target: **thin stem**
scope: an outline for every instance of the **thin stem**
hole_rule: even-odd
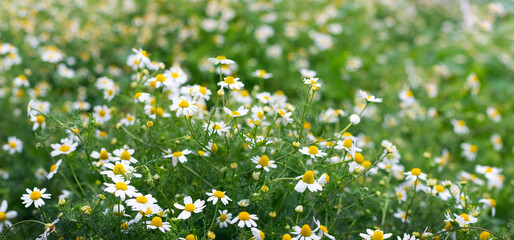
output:
[[[410,207],[412,206],[417,190],[416,192],[417,187],[418,177],[416,177],[416,179],[414,183],[414,189],[413,187],[414,192],[410,202],[407,208],[406,213],[404,225],[404,231],[407,225],[407,220],[409,213]]]
[[[68,165],[70,169],[74,179],[79,188],[80,189],[83,196],[86,196],[85,192],[81,185],[81,184],[76,175],[73,167],[70,161],[68,156],[65,157],[67,158],[65,158]]]

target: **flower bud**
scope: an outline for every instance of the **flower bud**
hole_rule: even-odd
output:
[[[298,213],[302,213],[303,211],[303,206],[302,205],[298,205],[295,209],[296,212]]]
[[[87,215],[91,214],[91,207],[86,205],[86,206],[81,207],[81,211],[82,213]]]

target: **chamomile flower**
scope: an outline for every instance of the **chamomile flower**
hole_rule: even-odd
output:
[[[306,78],[303,80],[304,84],[309,85],[311,87],[319,87],[317,88],[321,87],[321,83],[319,82],[319,78],[316,78],[312,77],[310,78]]]
[[[43,115],[35,115],[37,116],[32,116],[30,119],[31,122],[33,122],[33,131],[37,130],[39,128],[44,129],[46,127],[46,123],[45,118]]]
[[[486,198],[484,199],[480,199],[479,202],[484,204],[485,207],[491,208],[491,212],[493,218],[494,217],[496,212],[495,205],[496,207],[496,201],[494,199],[490,198]],[[0,210],[1,212],[1,208]]]
[[[298,178],[296,179],[300,179],[300,180],[296,185],[294,189],[298,192],[303,193],[307,188],[312,192],[321,191],[322,187],[320,183],[315,179],[314,173],[310,170],[307,170],[303,176],[296,177]]]
[[[131,163],[136,163],[139,161],[133,157],[133,155],[135,152],[135,150],[134,149],[130,149],[126,148],[128,149],[117,149],[113,151],[113,155],[114,153],[115,157],[112,157],[112,160],[118,160],[127,161]]]
[[[322,157],[327,156],[327,153],[323,152],[322,150],[318,149],[318,147],[314,145],[313,145],[309,147],[304,147],[299,150],[302,154],[307,155],[312,158]]]
[[[493,147],[496,151],[500,151],[503,147],[503,142],[501,136],[498,134],[496,133],[492,135],[491,134],[490,141],[492,143]]]
[[[133,97],[134,97],[134,102],[136,103],[140,102],[145,103],[149,103],[151,99],[150,94],[148,93],[136,92],[138,93],[135,93]]]
[[[239,201],[238,200],[238,205],[241,207],[246,207],[248,206],[250,202],[249,199],[243,199]]]
[[[204,123],[203,128],[204,126],[204,130],[209,131],[209,134],[217,133],[218,135],[223,136],[223,134],[229,131],[230,129],[230,127],[226,126],[226,124],[222,121],[218,122],[211,122],[210,124]]]
[[[143,68],[151,65],[151,61],[147,52],[147,51],[140,49],[139,50],[134,48],[131,50],[135,53],[133,63],[134,61],[134,65],[135,65],[139,68]]]
[[[366,233],[361,233],[359,234],[363,239],[368,240],[381,240],[390,238],[392,235],[393,234],[389,233],[384,234],[384,232],[380,230],[374,230],[368,229],[367,228]]]
[[[245,106],[241,106],[235,111],[231,111],[229,108],[225,107],[224,108],[225,113],[233,117],[240,117],[245,116],[248,112],[249,110],[244,107]]]
[[[232,218],[232,213],[228,213],[228,210],[218,210],[219,214],[220,214],[218,218],[217,216],[217,222],[219,223],[219,227],[222,228],[227,227],[230,222],[231,222]]]
[[[20,154],[23,148],[23,142],[19,139],[17,137],[11,136],[12,137],[8,137],[8,141],[6,145],[5,143],[2,148],[7,151],[8,151],[10,155],[12,155],[17,152]]]
[[[60,143],[51,144],[51,146],[54,150],[51,152],[51,156],[54,157],[62,154],[66,155],[76,150],[78,143],[74,142],[73,140],[68,138],[63,138],[65,139],[61,139],[61,143],[59,144]]]
[[[24,75],[20,75],[16,77],[13,82],[14,84],[14,86],[19,87],[23,86],[25,87],[29,87],[30,84],[26,76]]]
[[[364,98],[367,102],[381,102],[383,101],[382,98],[376,98],[375,96],[371,95],[369,95],[366,91],[360,90],[359,89],[359,93],[363,99]]]
[[[299,240],[318,240],[322,238],[312,232],[315,232],[319,229],[316,229],[312,230],[309,225],[306,224],[301,227],[297,226],[293,226],[293,230],[292,234],[297,236],[292,239]]]
[[[43,199],[50,199],[51,194],[45,194],[46,190],[46,188],[40,189],[34,186],[33,190],[31,190],[27,188],[26,190],[27,194],[23,194],[21,198],[21,200],[23,200],[22,204],[25,204],[25,208],[27,208],[34,203],[34,206],[37,208],[44,205],[45,203]]]
[[[404,232],[403,238],[399,236],[397,236],[397,240],[417,240],[415,236],[414,235],[410,236],[409,234],[405,233]]]
[[[396,198],[397,199],[399,204],[401,204],[401,202],[403,202],[407,200],[407,193],[404,187],[400,186],[395,188]]]
[[[189,151],[191,150],[186,149],[181,151],[176,151],[168,155],[165,155],[162,157],[167,158],[172,158],[172,162],[173,166],[176,166],[179,161],[182,163],[188,162],[187,161],[187,157],[185,156],[193,152]]]
[[[276,168],[277,166],[275,163],[275,161],[268,159],[270,158],[266,155],[261,155],[263,156],[255,156],[251,159],[254,164],[255,162],[257,168],[259,169],[262,168],[267,172],[269,172],[269,169],[272,168]]]
[[[447,200],[451,198],[452,197],[451,194],[448,189],[447,189],[442,185],[438,184],[434,186],[431,191],[432,195],[437,196],[443,200]]]
[[[496,108],[492,107],[488,107],[487,110],[487,114],[490,119],[494,122],[497,123],[501,121],[501,117],[502,118],[500,113]]]
[[[53,223],[45,224],[45,228],[43,233],[37,238],[35,239],[38,240],[47,240],[49,235],[55,231],[55,226],[60,220],[61,219],[57,219],[52,222]]]
[[[264,79],[268,79],[273,77],[273,74],[271,73],[266,72],[266,70],[260,69],[257,70],[252,73],[252,76]]]
[[[211,95],[212,95],[212,91],[209,89],[203,86],[197,85],[195,85],[189,89],[189,93],[195,98],[198,99],[202,99],[206,101],[208,101],[209,100]]]
[[[98,123],[103,124],[111,119],[111,110],[105,105],[98,105],[93,108],[94,113],[93,114],[94,119],[98,122]]]
[[[196,200],[193,204],[192,198],[190,196],[186,196],[184,199],[184,204],[186,205],[181,205],[177,203],[174,204],[175,208],[182,210],[183,210],[179,215],[177,218],[180,219],[184,219],[184,220],[189,218],[193,212],[198,213],[202,212],[205,207],[206,207],[205,202],[204,200],[199,200],[201,199]]]
[[[244,84],[243,83],[239,81],[239,78],[235,78],[232,76],[226,76],[223,81],[219,82],[218,83],[217,85],[221,87],[223,90],[223,88],[241,90],[244,86]]]
[[[245,226],[249,228],[253,227],[257,227],[257,223],[254,221],[260,219],[254,214],[249,214],[248,212],[244,211],[243,211],[239,213],[238,216],[232,219],[231,224],[236,224],[234,223],[238,222],[238,227],[242,228],[246,227]]]
[[[224,205],[226,205],[230,202],[228,201],[232,201],[229,197],[225,195],[225,192],[220,191],[213,189],[212,192],[207,192],[206,194],[210,197],[206,200],[209,202],[211,202],[212,200],[213,205],[216,205],[219,199]]]
[[[173,104],[169,107],[171,111],[176,111],[176,117],[180,117],[182,115],[186,116],[191,115],[198,110],[198,107],[195,102],[194,102],[188,97],[178,97],[173,100]]]
[[[122,125],[126,126],[130,126],[134,125],[135,121],[135,117],[131,114],[127,114],[127,116],[121,119],[120,122]]]
[[[117,176],[115,176],[111,178],[114,183],[104,183],[104,185],[108,186],[103,190],[105,191],[113,194],[117,197],[121,197],[119,198],[124,202],[126,197],[133,197],[135,196],[137,192],[136,188],[130,185],[130,181],[129,181]]]
[[[159,107],[155,107],[150,105],[145,105],[144,110],[146,115],[152,119],[156,119],[158,117],[163,118],[167,118],[171,116],[169,113],[165,112],[164,112],[163,108]]]
[[[467,226],[472,223],[476,223],[478,220],[477,218],[472,216],[472,214],[463,213],[459,215],[455,214],[453,214],[455,217],[455,221],[460,225],[458,226],[463,227]]]
[[[473,144],[467,143],[462,143],[461,145],[461,149],[464,151],[462,153],[465,158],[469,161],[475,160],[478,150],[478,146]]]
[[[220,55],[214,58],[208,58],[208,61],[212,63],[213,64],[220,64],[227,65],[234,64],[236,63],[232,60],[228,59],[223,55]]]
[[[414,97],[414,95],[412,91],[408,89],[405,89],[401,91],[398,96],[402,102],[403,103],[407,106],[409,106],[413,105],[416,101]]]
[[[158,210],[158,206],[156,205],[157,201],[151,194],[144,195],[140,193],[136,193],[133,197],[135,198],[131,199],[130,199],[126,201],[127,206],[133,207],[132,208],[132,210],[137,211],[147,211],[148,208],[150,208],[152,212],[157,212]]]
[[[328,233],[328,228],[326,226],[322,225],[321,225],[319,220],[314,219],[314,221],[318,227],[319,231],[318,233],[318,237],[320,237],[320,239],[324,236],[330,239],[334,240],[336,238]]]
[[[260,230],[254,227],[255,228],[251,228],[251,230],[253,237],[252,239],[259,240],[264,240],[265,236],[265,234]]]
[[[188,235],[184,238],[180,237],[182,238],[179,238],[179,240],[198,240],[198,237],[197,236],[193,234],[190,234]]]
[[[469,129],[466,125],[465,121],[461,120],[452,119],[451,122],[452,126],[453,124],[453,129],[456,134],[461,134],[459,135],[467,134],[469,133]]]
[[[322,185],[323,185],[327,184],[330,180],[330,178],[327,173],[323,173],[318,180],[318,182]]]
[[[131,166],[130,165],[128,161],[118,161],[114,164],[110,163],[106,163],[103,168],[108,169],[99,173],[106,175],[110,178],[118,177],[130,179],[130,177],[142,178],[142,175],[134,172],[135,168]]]
[[[47,175],[47,179],[51,179],[55,174],[56,172],[57,174],[58,169],[62,162],[62,160],[61,158],[58,162],[50,167],[50,171]]]
[[[170,223],[168,222],[163,222],[161,217],[157,216],[154,216],[151,221],[146,221],[147,227],[147,228],[154,229],[158,229],[162,232],[164,233],[170,231],[171,227]]]
[[[426,180],[427,174],[423,173],[422,172],[419,168],[414,168],[409,172],[403,174],[407,176],[406,179],[407,180],[411,180],[413,181],[418,179],[425,180]]]
[[[2,232],[4,227],[8,228],[12,226],[12,223],[8,220],[17,217],[17,212],[13,210],[7,212],[8,204],[6,200],[3,200],[0,206],[0,232]]]
[[[397,209],[396,213],[393,214],[394,217],[400,219],[402,223],[409,222],[407,219],[407,217],[406,212],[401,210],[402,209]]]
[[[104,163],[109,162],[107,161],[113,160],[110,153],[104,148],[101,148],[100,152],[96,151],[94,151],[91,153],[91,157],[95,159],[97,159],[103,162]]]

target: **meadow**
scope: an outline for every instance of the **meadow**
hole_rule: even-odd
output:
[[[281,239],[286,240],[355,239],[378,240],[512,239],[514,228],[514,118],[514,2],[508,1],[461,0],[457,1],[429,0],[304,0],[191,0],[155,1],[133,0],[3,0],[0,9],[0,110],[0,239]]]

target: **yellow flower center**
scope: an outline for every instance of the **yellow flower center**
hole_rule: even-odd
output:
[[[156,81],[163,82],[167,79],[166,78],[163,74],[157,74],[156,77]]]
[[[248,97],[250,95],[248,91],[247,90],[243,90],[242,92],[241,90],[241,95],[244,97]]]
[[[368,160],[364,160],[366,161],[363,161],[361,165],[365,168],[369,168],[367,167],[371,166],[371,162]]]
[[[220,55],[215,58],[218,60],[224,60],[227,58],[223,55]]]
[[[184,155],[182,152],[178,151],[173,153],[173,157],[179,157]]]
[[[187,235],[185,239],[188,240],[197,240],[197,237],[195,235],[191,234]]]
[[[357,164],[361,164],[362,163],[364,159],[363,160],[363,155],[360,153],[355,153],[355,157],[354,160]]]
[[[50,168],[50,172],[54,172],[56,170],[57,166],[56,164],[52,165]]]
[[[300,235],[304,237],[308,237],[311,236],[312,232],[311,233],[311,228],[306,224],[302,226],[300,233]]]
[[[444,229],[447,230],[451,229],[452,225],[451,226],[451,222],[447,222],[445,225]]]
[[[285,114],[285,112],[281,109],[279,109],[279,114],[282,116],[286,115]]]
[[[103,109],[99,111],[98,114],[100,117],[105,117],[106,115],[105,109],[104,111]]]
[[[198,153],[198,154],[203,156],[205,153],[204,151],[200,150],[196,152]]]
[[[266,167],[270,166],[269,165],[269,157],[268,157],[265,155],[264,155],[260,157],[259,162],[258,160],[259,165]]]
[[[105,150],[101,150],[100,154],[99,155],[99,159],[101,160],[105,160],[109,159],[109,156],[107,151]]]
[[[420,176],[422,172],[421,171],[419,168],[414,168],[411,170],[411,174],[415,176]]]
[[[241,114],[237,111],[233,111],[232,110],[231,115],[235,116],[239,116]]]
[[[242,211],[244,212],[240,212],[238,216],[238,219],[243,221],[247,221],[250,220],[250,216],[248,212]]]
[[[164,112],[162,108],[158,107],[156,110],[156,114],[161,117],[163,116]]]
[[[225,214],[221,214],[219,218],[220,223],[221,222],[225,222],[227,219],[227,215]]]
[[[176,72],[174,72],[170,75],[174,78],[178,78],[179,76],[180,75]]]
[[[40,115],[39,114],[36,118],[36,122],[39,124],[43,124],[45,121],[45,120],[44,116]]]
[[[126,191],[128,189],[127,185],[123,182],[119,182],[115,184],[115,188],[118,190]]]
[[[130,160],[131,156],[129,152],[126,150],[120,155],[120,159],[125,160]]]
[[[478,147],[475,145],[471,145],[470,148],[470,152],[475,153],[478,151]]]
[[[193,212],[196,208],[197,207],[193,204],[186,204],[185,206],[185,210],[189,212]]]
[[[136,99],[142,96],[142,93],[141,92],[137,92],[134,96],[135,99],[136,97]]]
[[[489,201],[490,199],[490,203],[492,207],[495,207],[496,205],[496,201],[494,199],[490,198]]]
[[[371,237],[371,240],[383,240],[383,235],[382,231],[375,231]]]
[[[40,199],[41,197],[41,193],[38,191],[33,191],[30,195],[30,199],[34,201]]]
[[[126,171],[123,165],[118,163],[118,164],[115,165],[113,169],[113,173],[116,175],[125,174],[126,172]]]
[[[314,173],[310,170],[306,172],[305,173],[302,178],[302,181],[308,184],[313,184],[315,182],[314,177]]]
[[[151,225],[157,227],[162,227],[162,219],[160,217],[156,216],[151,220]]]
[[[464,213],[460,215],[463,219],[464,217],[464,220],[469,222],[470,218],[469,220],[469,215],[465,213]]]
[[[462,120],[458,120],[457,123],[459,126],[465,126],[466,125],[464,121]]]
[[[398,192],[397,194],[398,198],[402,198],[403,195],[402,192]]]
[[[9,142],[9,147],[11,148],[15,148],[17,146],[16,142]]]
[[[310,154],[314,154],[314,155],[319,153],[317,146],[310,146],[308,152]]]
[[[490,238],[490,233],[486,231],[483,231],[480,235],[480,239],[482,240],[486,240]]]
[[[264,116],[264,113],[261,111],[260,110],[257,114],[257,115],[261,120]]]
[[[284,234],[282,238],[282,240],[292,240],[292,237],[288,234]]]
[[[225,194],[221,191],[216,191],[213,195],[218,198],[224,198],[225,196]]]
[[[138,196],[136,199],[137,202],[140,203],[144,204],[147,203],[148,199],[144,196]]]
[[[260,233],[261,234],[259,234],[261,239],[265,239],[265,234],[260,230],[259,229]]]
[[[219,124],[215,124],[213,127],[213,129],[217,130],[221,130],[222,128]]]
[[[406,96],[408,97],[412,97],[413,95],[414,94],[410,91],[406,91]]]
[[[6,213],[4,212],[0,212],[0,222],[2,222],[6,220],[7,218]]]
[[[181,108],[185,108],[189,107],[189,103],[187,101],[183,100],[181,100],[181,102],[177,105]]]
[[[353,143],[351,139],[347,138],[348,139],[345,139],[343,143],[343,147],[347,148],[351,148],[353,145]]]
[[[126,119],[130,122],[131,122],[135,119],[131,116],[127,116]]]
[[[436,185],[435,190],[440,193],[444,192],[445,189],[444,186],[440,185]]]
[[[148,58],[149,57],[149,53],[148,55],[147,51],[143,51],[145,50],[141,51],[141,55],[142,54],[146,57]]]
[[[235,82],[235,78],[231,76],[227,76],[224,81],[226,84],[234,84]]]
[[[62,145],[59,150],[62,152],[66,152],[70,150],[70,147],[66,145]]]
[[[328,230],[326,226],[322,225],[319,226],[321,230],[325,233],[328,233]]]

